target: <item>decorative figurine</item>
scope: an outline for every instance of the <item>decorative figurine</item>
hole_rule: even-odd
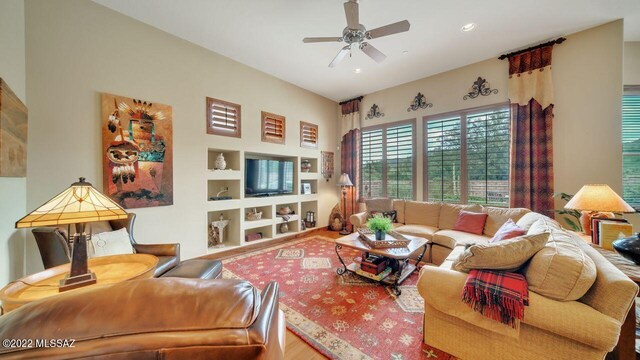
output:
[[[221,153],[217,156],[215,164],[215,168],[219,170],[225,170],[227,165],[224,157],[223,153]]]

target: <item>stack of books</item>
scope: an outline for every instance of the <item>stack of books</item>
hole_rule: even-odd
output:
[[[592,243],[596,245],[600,246],[604,249],[613,250],[612,242],[618,239],[633,236],[633,228],[631,224],[629,224],[627,220],[619,218],[600,218],[594,217],[592,220],[591,233]]]

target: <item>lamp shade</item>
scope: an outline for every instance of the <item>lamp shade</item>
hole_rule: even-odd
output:
[[[353,184],[350,179],[348,174],[344,173],[342,173],[337,183],[337,186],[347,186],[345,187],[353,186]]]
[[[40,226],[50,226],[91,222],[109,220],[125,219],[129,216],[124,209],[112,200],[95,189],[90,183],[86,182],[84,178],[80,178],[79,182],[74,183],[67,189],[21,219],[16,222],[16,228],[24,228]]]
[[[563,208],[569,209],[604,212],[612,212],[631,213],[636,211],[628,204],[614,191],[607,184],[592,184],[588,185],[584,185]]]

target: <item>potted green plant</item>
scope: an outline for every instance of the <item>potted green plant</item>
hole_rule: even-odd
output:
[[[369,219],[367,223],[367,227],[371,230],[375,232],[375,240],[384,240],[387,232],[393,228],[391,219],[384,217],[381,215],[376,215]]]

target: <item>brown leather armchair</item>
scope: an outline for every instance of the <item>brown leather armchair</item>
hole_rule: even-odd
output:
[[[113,231],[126,228],[130,238],[131,244],[137,253],[149,254],[157,256],[159,261],[153,276],[157,277],[172,269],[180,263],[180,244],[138,244],[135,240],[133,234],[133,226],[137,214],[129,213],[128,219],[96,222],[90,224],[93,233],[97,233],[105,231]],[[45,268],[49,268],[70,262],[70,249],[68,239],[67,231],[64,227],[54,228],[36,228],[32,230],[38,246],[43,262]]]
[[[278,283],[270,282],[261,293],[248,282],[234,279],[207,280],[172,278],[160,278],[128,281],[113,285],[80,289],[27,304],[0,317],[0,339],[26,339],[35,343],[36,339],[74,339],[73,348],[16,348],[0,347],[0,359],[66,359],[70,358],[113,359],[274,359],[283,359],[285,330],[283,316],[278,304]]]

